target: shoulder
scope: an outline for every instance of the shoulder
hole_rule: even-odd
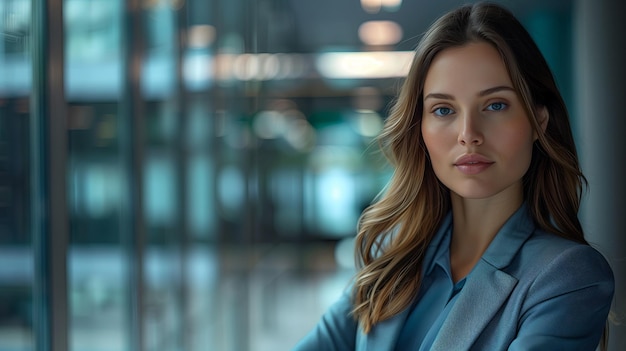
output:
[[[533,233],[520,249],[516,258],[509,267],[510,273],[521,281],[531,281],[547,279],[552,279],[573,285],[600,284],[612,291],[614,282],[613,271],[602,254],[591,246],[575,242],[537,229]]]
[[[536,264],[548,265],[556,260],[564,260],[565,262],[574,261],[579,261],[591,265],[598,265],[598,268],[610,269],[607,262],[602,254],[594,248],[592,246],[572,241],[544,231],[537,228],[522,247],[520,254],[523,256],[532,256],[533,260]]]
[[[602,254],[589,245],[578,243],[541,231],[535,230],[521,248],[516,257],[506,269],[518,280],[511,298],[511,313],[514,317],[512,324],[516,326],[516,335],[509,348],[513,350],[544,349],[593,350],[597,346],[605,325],[614,294],[614,278],[611,269]]]

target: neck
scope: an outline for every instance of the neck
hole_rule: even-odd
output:
[[[450,248],[450,260],[454,282],[466,276],[478,261],[500,229],[509,218],[521,205],[523,200],[521,196],[513,202],[510,198],[501,200],[496,198],[475,200],[465,199],[452,193],[451,198],[453,221],[453,230]]]

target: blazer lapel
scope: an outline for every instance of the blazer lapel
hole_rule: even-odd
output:
[[[438,334],[431,349],[435,351],[462,350],[469,350],[475,341],[496,313],[506,301],[519,280],[503,271],[510,263],[526,241],[532,234],[535,228],[526,204],[523,204],[501,229],[472,271],[467,277],[467,281]]]
[[[496,269],[481,260],[473,273],[471,279],[468,279],[456,302],[452,308],[433,344],[431,350],[435,351],[468,350],[485,327],[506,300],[517,283],[517,279],[503,272]]]

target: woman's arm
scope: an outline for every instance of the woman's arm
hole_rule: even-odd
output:
[[[352,305],[347,291],[342,297],[329,308],[313,330],[300,341],[291,351],[350,351],[355,349],[355,342],[357,329],[357,325],[351,314]]]

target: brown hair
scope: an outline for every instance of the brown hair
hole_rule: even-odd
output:
[[[534,220],[541,229],[559,236],[582,243],[586,243],[577,214],[586,180],[581,172],[566,107],[547,63],[529,34],[511,12],[495,4],[482,3],[460,7],[446,14],[433,23],[418,44],[409,74],[404,81],[378,140],[384,153],[395,169],[387,186],[372,205],[365,210],[360,218],[356,243],[357,262],[360,268],[354,284],[354,315],[365,332],[369,332],[374,325],[399,313],[412,302],[421,283],[421,271],[425,251],[445,215],[450,209],[449,191],[437,179],[430,163],[420,131],[423,103],[423,88],[426,75],[435,56],[447,48],[461,46],[471,42],[487,42],[499,51],[538,138],[534,146],[531,164],[523,179],[525,200],[529,205]],[[541,132],[537,114],[538,107],[545,107],[550,115],[545,132]]]

